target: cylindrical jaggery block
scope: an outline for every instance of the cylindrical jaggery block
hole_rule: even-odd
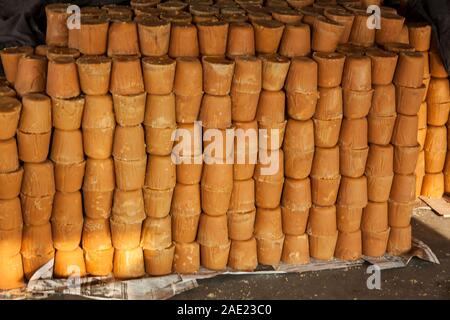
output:
[[[331,120],[337,118],[342,117],[343,111],[343,106],[342,91],[341,87],[337,86],[332,88],[322,87],[319,88],[319,97],[314,116],[315,119],[326,120]]]
[[[23,231],[21,252],[23,256],[28,256],[45,255],[53,251],[52,235],[51,226],[49,222],[43,224],[34,226],[25,225]]]
[[[394,177],[390,194],[390,199],[394,201],[403,203],[410,202],[415,200],[415,174],[410,175],[406,175],[394,174]]]
[[[256,238],[257,242],[257,249],[258,263],[264,265],[277,266],[281,259],[283,243],[284,243],[284,235],[278,239],[274,239]]]
[[[25,286],[24,281],[23,283],[24,274],[21,254],[16,254],[16,255],[5,257],[1,260],[0,265],[0,271],[3,275],[0,281],[0,289],[5,290],[16,289]]]
[[[361,229],[353,232],[339,232],[335,250],[335,256],[337,259],[348,260],[353,261],[351,260],[356,260],[360,258],[362,254],[362,240]]]
[[[398,64],[395,73],[393,81],[396,85],[401,85],[401,86],[417,88],[422,86],[423,79],[424,61],[422,56],[423,54],[419,52],[401,52],[399,55]]]
[[[141,247],[138,247],[133,249],[127,250],[115,250],[114,253],[114,268],[113,266],[114,277],[120,279],[126,279],[137,278],[141,277],[145,274],[145,270],[144,261],[143,251]]]
[[[197,28],[193,24],[187,23],[173,23],[171,27],[170,40],[168,55],[173,58],[182,57],[197,57],[199,54],[199,50]]]
[[[265,90],[274,91],[278,91],[282,89],[289,69],[290,64],[290,60],[288,58],[278,55],[262,55],[258,58],[260,58],[262,62],[262,88]]]
[[[52,162],[48,160],[42,163],[24,163],[24,172],[22,185],[21,192],[26,195],[37,197],[49,195],[53,195],[55,192],[54,175],[53,171],[54,168]]]
[[[108,44],[107,55],[111,57],[117,55],[134,55],[139,54],[139,44],[137,26],[136,22],[132,21],[124,20],[114,20],[109,24],[108,35]]]
[[[281,259],[284,263],[293,264],[305,264],[310,262],[309,251],[309,243],[307,233],[302,235],[286,235],[283,246],[283,250]]]
[[[234,62],[230,60],[218,57],[205,57],[202,59],[203,71],[203,89],[205,93],[212,95],[225,95],[229,94],[234,71]]]
[[[249,239],[241,241],[235,240],[231,241],[231,244],[229,256],[228,266],[235,270],[248,271],[252,271],[256,268],[258,263],[257,256],[257,246],[256,239],[253,237]]]
[[[369,57],[360,55],[351,55],[347,57],[345,61],[342,79],[342,88],[347,89],[361,91],[367,91],[371,89],[371,60]]]
[[[83,145],[82,138],[82,134],[80,130],[66,131],[56,129],[54,132],[53,137],[52,147],[50,156],[51,160],[57,163],[69,164],[82,162],[84,160]]]
[[[428,92],[427,95],[427,99],[426,99],[428,103],[441,103],[448,102],[450,101],[450,97],[449,80],[445,78],[432,78],[429,84]]]
[[[340,85],[342,77],[345,59],[344,55],[340,53],[331,53],[313,52],[313,59],[317,62],[318,68],[318,83],[319,87],[326,88],[330,88],[335,87]]]
[[[288,57],[307,56],[311,51],[310,36],[310,27],[306,24],[297,22],[286,24],[284,29],[279,48],[279,53],[284,56]]]
[[[146,18],[137,20],[138,26],[139,44],[141,53],[145,56],[159,57],[167,54],[169,49],[170,35],[171,24],[167,21],[162,20],[144,19]]]
[[[343,176],[341,179],[341,183],[338,196],[338,203],[342,205],[352,206],[361,208],[367,205],[367,179],[364,175],[358,178],[354,178]]]
[[[76,64],[74,59],[69,57],[61,57],[50,60],[48,64],[47,81],[46,91],[49,96],[57,98],[62,98],[64,99],[76,97],[80,94],[80,89],[79,85],[78,74]],[[63,77],[64,81],[60,81]]]
[[[135,126],[141,124],[144,120],[145,111],[146,105],[146,93],[140,93],[142,94],[130,95],[124,95],[113,94],[113,99],[114,113],[117,124],[121,126]],[[173,109],[175,108],[173,105]]]
[[[203,78],[202,67],[201,62],[197,58],[183,57],[177,59],[176,66],[175,78],[174,83],[174,92],[176,95],[189,96],[200,94],[202,93]]]
[[[110,228],[109,219],[98,219],[86,218],[83,223],[82,246],[85,251],[94,251],[107,250],[112,248]]]
[[[416,48],[414,50],[424,52],[430,50],[431,30],[431,26],[425,23],[408,23],[409,40],[410,44]]]
[[[421,191],[421,195],[430,198],[440,199],[443,195],[445,191],[445,181],[444,174],[441,172],[437,173],[426,173],[423,179],[423,182]]]
[[[423,85],[417,88],[413,88],[396,85],[396,103],[397,107],[396,108],[398,113],[405,115],[416,115],[419,111],[420,105],[422,101],[422,97],[424,96],[425,86]]]
[[[83,217],[82,198],[80,192],[65,193],[57,191],[55,195],[51,220],[52,226],[52,230],[53,246],[58,250],[71,251],[76,249],[80,244],[83,226]]]
[[[90,275],[97,276],[106,276],[112,273],[113,268],[114,248],[113,247],[103,250],[84,250],[86,270]]]
[[[375,41],[376,32],[376,28],[371,23],[372,19],[372,15],[368,13],[367,14],[365,9],[355,11],[355,15],[350,34],[349,38],[349,42],[360,46],[369,47],[373,45]],[[370,29],[368,25],[372,25]]]
[[[335,146],[338,142],[341,124],[342,122],[342,114],[341,116],[328,120],[322,120],[313,118],[314,126],[314,142],[315,146],[322,147],[331,147]]]
[[[388,202],[373,202],[369,201],[367,206],[363,210],[362,218],[361,223],[361,228],[363,232],[380,232],[384,231],[389,228],[388,219]]]
[[[36,93],[32,93],[24,96],[22,100],[22,112],[19,124],[19,130],[26,133],[31,133],[40,134],[50,132],[52,127],[52,107],[50,99],[46,96],[42,94]]]
[[[405,175],[412,174],[415,172],[417,160],[418,158],[420,146],[418,145],[411,147],[406,147],[396,146],[394,150],[394,172],[398,174],[403,174]]]
[[[396,111],[396,96],[395,87],[392,83],[387,85],[375,85],[371,105],[371,109],[369,113],[370,115],[387,117],[390,116],[395,115]]]
[[[176,63],[175,60],[171,59],[166,56],[160,57],[147,57],[142,59],[142,63],[144,82],[146,92],[150,94],[166,95],[172,92],[174,83]]]
[[[319,16],[314,20],[313,29],[313,33],[311,42],[311,46],[314,51],[323,52],[334,52],[345,29],[345,26],[339,23],[329,19],[323,16]]]
[[[368,126],[366,118],[350,119],[344,118],[341,129],[340,134],[339,141],[339,145],[344,148],[357,149],[362,149],[368,146],[367,138]]]
[[[349,39],[354,19],[354,15],[346,10],[342,10],[340,7],[334,8],[330,7],[325,9],[323,14],[329,19],[334,21],[344,26],[344,29],[339,39],[339,44],[347,43]]]
[[[225,129],[231,126],[231,98],[228,96],[218,96],[206,94],[203,98],[200,111],[199,118],[202,122],[202,126],[208,129]]]
[[[3,49],[0,53],[1,60],[6,78],[9,83],[14,84],[17,74],[18,68],[18,64],[21,57],[29,54],[33,54],[33,48],[28,46],[24,46],[20,47],[11,47]]]
[[[431,76],[438,78],[444,78],[448,77],[448,73],[444,65],[440,56],[439,52],[435,52],[431,51],[429,53],[429,58],[430,66],[429,64]]]
[[[398,57],[397,53],[385,51],[380,49],[376,49],[372,50],[367,50],[366,55],[370,57],[372,62],[372,71],[371,69],[372,83],[374,85],[387,85],[392,82],[397,63]]]
[[[390,228],[386,229],[386,230],[378,232],[362,231],[362,253],[367,256],[380,257],[384,255],[386,251],[387,245],[388,240],[390,232]]]
[[[138,126],[126,127],[118,126],[115,131],[114,141],[113,148],[113,155],[115,159],[130,161],[131,160],[139,160],[146,156],[145,147],[144,131],[141,125],[136,125]]]
[[[212,22],[201,22],[197,24],[199,45],[200,54],[206,56],[225,56],[227,42],[229,23],[222,21]]]
[[[227,56],[232,56],[255,55],[255,37],[253,28],[251,24],[244,22],[237,23],[231,23],[229,27],[227,47]]]
[[[69,4],[57,3],[46,5],[45,10],[47,20],[46,41],[46,45],[61,46],[67,46],[68,42],[68,21],[69,14],[67,11]]]
[[[22,96],[28,93],[41,92],[45,92],[46,83],[47,61],[44,57],[42,57],[35,55],[23,55],[19,60],[17,68],[17,72],[15,81],[14,88],[18,94]]]
[[[403,228],[391,227],[390,232],[389,238],[387,246],[387,253],[394,255],[400,255],[408,252],[411,248],[411,225]]]
[[[313,258],[321,260],[330,260],[333,258],[337,240],[338,236],[338,231],[336,231],[335,234],[322,236],[318,235],[309,234],[309,238],[310,256]]]
[[[111,96],[106,95],[104,96],[86,96],[85,107],[82,123],[83,135],[84,151],[86,155],[95,159],[105,159],[110,157],[112,152],[113,141],[115,125],[115,120]]]
[[[171,216],[167,215],[166,217],[162,218],[151,218],[149,217],[144,221],[142,230],[141,245],[144,249],[157,250],[161,250],[170,247],[172,243],[171,222]]]
[[[318,67],[316,62],[310,58],[304,57],[299,57],[292,59],[288,74],[286,79],[285,88],[286,91],[301,92],[313,92],[317,91],[317,73]]]
[[[284,24],[278,21],[274,20],[258,20],[253,22],[253,26],[255,34],[255,44],[256,52],[264,54],[269,54],[276,53],[282,37],[284,28]]]
[[[82,17],[79,31],[78,48],[82,54],[87,55],[102,55],[106,53],[107,49],[107,45],[109,24],[108,20],[104,17],[95,18],[91,17]]]
[[[425,142],[424,146],[425,154],[425,171],[428,173],[438,173],[442,171],[444,167],[446,154],[447,145],[447,141],[445,138],[446,130],[445,126],[438,127],[432,126],[427,127],[427,133]]]
[[[154,276],[160,276],[170,274],[172,271],[173,260],[174,258],[175,247],[172,243],[169,247],[163,249],[157,250],[148,250],[144,249],[144,255],[145,269],[147,274]]]
[[[231,196],[233,184],[233,168],[232,164],[216,162],[218,163],[209,163],[205,161],[202,174],[201,186],[202,200],[202,208],[207,214],[215,216],[225,214],[227,211]]]
[[[414,146],[417,144],[418,116],[410,116],[399,114],[396,119],[396,123],[395,124],[391,142],[393,145],[400,146]]]
[[[371,107],[371,103],[374,90],[360,91],[349,89],[343,88],[343,114],[346,119],[358,119],[366,117],[369,112]]]
[[[129,56],[115,56],[112,63],[110,91],[115,94],[126,95],[130,95],[142,93],[144,90],[144,86],[140,58],[136,55]]]
[[[109,84],[111,72],[111,59],[106,57],[99,57],[83,56],[77,60],[78,74],[79,74],[81,90],[88,95],[104,95],[108,93],[109,89]]]
[[[380,21],[380,29],[376,30],[376,38],[375,36],[376,43],[381,45],[388,42],[395,42],[397,39],[403,28],[405,18],[395,13],[381,12],[381,16],[379,17]]]
[[[22,108],[21,103],[17,99],[9,97],[0,97],[0,140],[7,140],[11,138],[15,135],[17,130],[21,112]]]
[[[157,190],[163,190],[167,189],[174,188],[176,183],[176,172],[175,165],[172,161],[171,156],[163,156],[149,155],[148,159],[146,175],[145,186]]]
[[[78,97],[71,99],[66,99],[52,98],[52,121],[53,125],[56,129],[65,130],[77,130],[80,128],[82,120],[85,103],[85,97]]]
[[[333,235],[337,230],[336,208],[334,205],[325,207],[322,207],[313,205],[310,210],[309,219],[308,217],[307,233],[319,236],[324,236]]]
[[[175,242],[175,252],[173,264],[173,268],[175,272],[182,274],[190,274],[198,272],[200,265],[200,247],[197,242],[185,243],[179,243]]]
[[[361,149],[355,149],[347,148],[340,146],[340,170],[342,175],[355,178],[361,176],[364,172],[367,158],[369,149],[368,147]]]
[[[0,173],[6,173],[15,171],[19,169],[19,159],[17,147],[17,143],[15,137],[7,140],[0,140],[0,151],[2,155],[0,159]]]

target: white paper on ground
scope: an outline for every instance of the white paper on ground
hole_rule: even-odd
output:
[[[439,264],[439,260],[428,246],[419,240],[413,239],[411,252],[402,256],[392,256],[386,255],[380,258],[366,257],[356,261],[344,261],[336,259],[328,261],[321,261],[313,259],[309,264],[301,265],[293,265],[281,264],[276,268],[259,268],[253,272],[236,272],[230,269],[220,272],[213,271],[203,268],[197,274],[189,275],[181,275],[175,274],[159,277],[148,277],[137,279],[121,281],[115,280],[112,276],[104,277],[93,277],[62,279],[52,279],[54,259],[50,261],[36,272],[30,280],[26,288],[6,291],[0,291],[0,299],[43,299],[53,295],[74,295],[94,299],[128,299],[132,300],[143,299],[167,299],[182,292],[189,290],[198,286],[197,280],[210,278],[220,275],[253,275],[294,273],[347,268],[360,266],[366,262],[377,265],[382,269],[387,269],[405,267],[415,257],[433,263]]]

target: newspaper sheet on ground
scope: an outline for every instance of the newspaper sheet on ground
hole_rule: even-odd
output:
[[[386,255],[379,258],[365,257],[356,261],[344,261],[335,259],[330,261],[324,261],[312,260],[309,264],[301,265],[291,265],[281,264],[275,268],[264,268],[251,272],[237,272],[230,270],[219,272],[209,270],[202,268],[197,274],[189,275],[181,275],[175,274],[159,277],[151,277],[122,281],[115,280],[112,276],[104,277],[87,277],[83,278],[75,277],[67,279],[52,279],[54,259],[50,261],[36,272],[25,287],[21,289],[5,291],[0,291],[0,299],[44,299],[56,295],[73,295],[93,299],[137,300],[142,299],[148,300],[155,299],[167,299],[182,292],[189,290],[198,286],[197,280],[210,278],[220,275],[248,275],[294,273],[347,268],[358,266],[367,263],[377,265],[382,269],[400,268],[405,266],[415,257],[433,263],[439,264],[439,260],[428,246],[419,240],[413,239],[412,249],[409,253],[402,256],[392,256]]]

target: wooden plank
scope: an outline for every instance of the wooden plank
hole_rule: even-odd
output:
[[[424,201],[419,198],[417,198],[415,202],[414,209],[423,210],[432,210]]]
[[[450,218],[450,199],[446,195],[442,198],[436,199],[428,198],[420,195],[420,199],[426,203],[435,213],[446,218]]]

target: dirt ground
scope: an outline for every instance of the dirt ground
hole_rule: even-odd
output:
[[[428,244],[440,261],[440,265],[431,264],[414,258],[406,268],[385,270],[381,271],[381,289],[368,289],[367,280],[370,275],[365,272],[368,265],[344,270],[336,270],[280,275],[247,275],[243,276],[227,275],[199,281],[199,287],[176,296],[171,299],[298,299],[450,299],[450,220],[438,216],[429,210],[422,210],[413,216],[413,235]]]

